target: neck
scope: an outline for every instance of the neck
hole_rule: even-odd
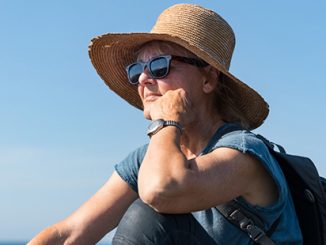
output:
[[[199,155],[206,146],[211,138],[218,128],[224,124],[220,117],[217,116],[208,120],[199,120],[184,128],[184,131],[181,138],[181,149],[188,159],[193,158]]]

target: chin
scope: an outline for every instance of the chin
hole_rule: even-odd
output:
[[[151,120],[150,111],[148,107],[144,107],[143,114],[145,119]]]

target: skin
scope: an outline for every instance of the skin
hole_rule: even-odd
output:
[[[205,209],[224,203],[240,195],[250,203],[263,206],[273,203],[277,198],[276,186],[262,165],[254,157],[229,148],[220,148],[204,156],[198,156],[216,130],[223,122],[216,111],[213,102],[212,95],[218,84],[218,72],[212,67],[200,68],[173,60],[169,75],[163,79],[152,79],[146,71],[140,77],[138,90],[144,105],[144,116],[151,120],[161,119],[178,121],[184,128],[182,135],[176,127],[165,127],[151,138],[148,149],[139,172],[138,183],[140,198],[146,203],[159,212],[168,213],[182,213]],[[140,57],[147,60],[160,54],[169,53],[179,55],[183,52],[181,47],[173,44],[170,49],[160,48],[158,43],[153,43],[142,50]]]
[[[45,229],[30,241],[29,245],[46,244],[94,244],[98,241],[107,233],[115,228],[125,212],[134,200],[140,198],[154,209],[164,213],[183,213],[205,209],[221,204],[241,195],[250,203],[263,206],[273,203],[277,198],[276,186],[266,171],[258,161],[251,156],[229,148],[219,148],[210,153],[203,156],[198,156],[214,133],[224,122],[218,114],[214,102],[214,91],[217,87],[219,72],[210,66],[202,68],[176,61],[172,61],[170,72],[167,77],[160,79],[152,79],[146,70],[139,78],[138,92],[144,106],[144,118],[151,120],[161,119],[178,121],[184,128],[182,135],[176,127],[170,126],[164,128],[151,137],[148,149],[139,172],[138,183],[139,197],[115,171],[104,186],[90,199],[66,219]],[[154,42],[147,45],[140,50],[138,59],[144,61],[161,54],[169,54],[194,57],[177,45]]]
[[[33,245],[49,244],[53,245],[66,244],[95,244],[106,234],[115,228],[125,212],[132,202],[138,198],[138,195],[129,187],[127,183],[122,180],[118,174],[114,172],[106,184],[91,198],[71,215],[62,221],[45,229],[29,242],[28,244]]]

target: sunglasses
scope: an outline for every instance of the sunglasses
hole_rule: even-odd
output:
[[[208,65],[205,61],[198,59],[178,56],[172,55],[164,55],[155,57],[146,62],[138,61],[127,66],[126,68],[128,79],[131,84],[136,85],[139,83],[139,78],[141,74],[147,68],[151,78],[156,79],[160,79],[166,77],[169,73],[171,62],[171,60],[175,60],[192,65],[199,67],[204,67]]]

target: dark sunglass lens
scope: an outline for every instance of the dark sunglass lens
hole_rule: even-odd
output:
[[[142,65],[140,64],[134,64],[130,66],[128,71],[128,75],[129,81],[133,84],[138,84],[139,80],[138,82],[140,76],[143,71]]]
[[[153,76],[153,78],[162,78],[167,75],[168,71],[168,60],[164,57],[160,57],[151,61],[151,62],[149,65],[150,70]]]

